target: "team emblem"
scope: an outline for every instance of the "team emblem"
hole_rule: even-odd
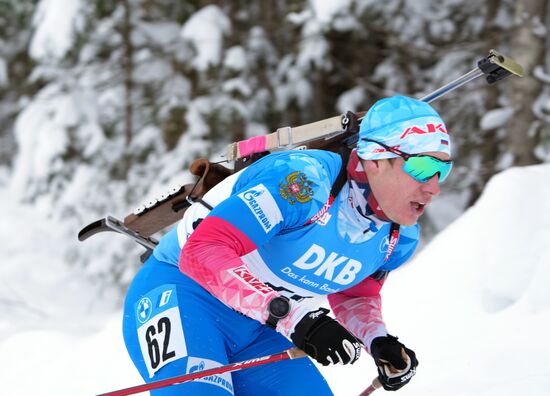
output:
[[[290,204],[295,204],[296,202],[303,203],[309,202],[313,196],[313,191],[310,186],[314,183],[308,180],[305,174],[299,171],[296,171],[286,176],[285,180],[279,184],[279,192],[283,199],[288,200]]]

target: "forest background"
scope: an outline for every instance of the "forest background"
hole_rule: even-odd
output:
[[[55,243],[66,265],[81,272],[98,292],[110,295],[115,307],[139,265],[140,249],[127,239],[98,236],[83,244],[75,240],[79,228],[109,213],[121,218],[136,207],[172,187],[192,180],[186,168],[199,156],[221,161],[229,142],[274,131],[281,126],[297,126],[345,112],[366,110],[378,99],[399,93],[419,98],[468,71],[493,48],[515,59],[525,70],[525,78],[510,78],[491,87],[481,78],[433,103],[453,136],[455,167],[441,197],[423,218],[424,240],[429,240],[476,201],[491,176],[510,167],[550,162],[550,74],[549,9],[547,0],[432,1],[406,0],[377,1],[371,0],[185,1],[157,0],[0,0],[0,187],[9,192],[9,198],[33,209],[36,223],[48,222],[57,234],[64,234],[63,243]]]

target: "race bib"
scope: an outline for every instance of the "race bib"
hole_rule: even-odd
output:
[[[141,298],[135,305],[135,311],[139,344],[150,378],[157,371],[168,363],[187,356],[187,350],[179,310],[175,285],[170,284],[161,286],[151,291]]]

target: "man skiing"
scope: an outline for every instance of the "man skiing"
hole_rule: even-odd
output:
[[[355,363],[363,347],[371,354],[378,369],[380,382],[386,390],[397,390],[410,381],[418,363],[414,352],[388,333],[382,318],[380,290],[388,274],[408,260],[416,249],[419,234],[417,221],[432,198],[440,193],[440,184],[451,171],[450,138],[438,113],[428,103],[401,96],[396,96],[376,102],[361,122],[357,147],[345,161],[337,154],[321,150],[286,151],[270,154],[215,186],[203,198],[213,209],[196,202],[187,211],[178,225],[161,238],[160,243],[134,279],[126,297],[123,326],[125,342],[130,356],[143,378],[148,382],[279,352],[294,344],[322,365]],[[215,375],[191,382],[152,391],[151,395],[332,395],[329,385],[308,358],[282,361],[229,374]],[[322,296],[327,296],[334,318],[325,306]]]

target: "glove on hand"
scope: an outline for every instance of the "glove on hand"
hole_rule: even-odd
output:
[[[378,369],[379,375],[379,379],[384,389],[390,391],[394,391],[399,389],[410,381],[415,374],[418,361],[414,352],[399,342],[397,337],[389,335],[384,337],[378,337],[373,340],[371,344],[371,354],[374,359]]]
[[[360,357],[361,345],[359,341],[341,325],[335,320],[327,316],[328,310],[321,307],[318,311],[310,312],[301,319],[296,326],[291,338],[295,345],[301,349],[318,362],[323,365],[336,364],[352,364]]]

